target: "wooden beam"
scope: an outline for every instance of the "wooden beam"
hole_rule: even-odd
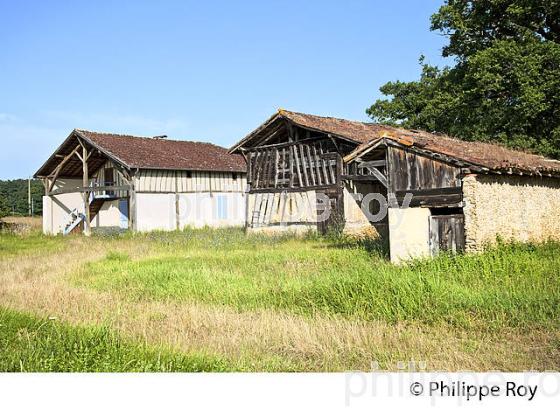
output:
[[[56,168],[55,168],[54,172],[55,173],[48,176],[52,178],[48,188],[47,193],[51,191],[54,185],[57,180],[60,173],[65,164],[70,160],[75,153],[79,150],[80,146],[77,146],[72,152],[65,157],[64,158]]]
[[[96,192],[101,192],[109,190],[118,191],[128,191],[132,189],[132,185],[120,185],[118,186],[107,186],[87,187],[67,188],[63,188],[57,189],[51,192],[50,192],[48,196],[54,196],[69,193],[73,193]]]
[[[335,182],[333,181],[329,181],[329,173],[328,173],[326,165],[325,160],[322,156],[320,159],[321,161],[322,169],[324,174],[324,178],[325,184],[331,184]],[[323,151],[322,144],[320,143],[319,142],[320,151],[321,157],[323,153]]]
[[[83,192],[83,199],[85,216],[84,225],[84,236],[90,236],[91,234],[90,207],[89,202],[89,193],[87,190]],[[83,162],[83,187],[85,188],[89,187],[89,176],[88,161],[89,155],[86,146],[79,140],[83,150],[82,154]]]
[[[295,145],[292,147],[293,151],[294,158],[297,174],[298,176],[299,186],[302,187],[304,186],[300,168],[300,162],[299,160],[297,147]]]
[[[299,145],[301,160],[302,167],[303,169],[303,173],[305,181],[305,185],[308,186],[309,186],[309,182],[308,171],[307,167],[305,163],[305,157],[304,148],[302,144]]]
[[[274,148],[275,156],[275,160],[274,183],[274,187],[276,188],[278,184],[278,180],[279,164],[279,152],[277,148],[275,150]]]
[[[251,189],[250,193],[273,193],[294,192],[301,192],[308,191],[310,187],[293,187],[291,188],[267,188]],[[339,187],[335,184],[328,184],[330,185],[321,186],[321,190],[326,189],[338,189]]]
[[[373,175],[342,175],[342,180],[355,181],[378,181],[377,177]]]
[[[386,177],[376,168],[374,167],[365,167],[386,187],[387,189],[388,185]]]
[[[318,185],[323,185],[321,175],[321,169],[319,161],[319,157],[317,153],[317,149],[316,149],[315,145],[312,146],[313,150],[313,155],[314,163],[316,171],[317,179],[318,181]],[[325,181],[326,183],[329,181]]]
[[[310,146],[309,145],[305,145],[307,153],[307,157],[308,165],[309,172],[311,176],[312,183],[315,187],[316,183],[315,173],[314,170],[312,166],[312,163],[311,156],[312,158]]]
[[[371,167],[379,167],[386,166],[387,164],[385,160],[364,161],[359,160],[355,161],[358,162],[358,168]]]

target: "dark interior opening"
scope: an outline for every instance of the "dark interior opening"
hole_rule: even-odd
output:
[[[438,207],[436,208],[430,208],[431,215],[454,215],[463,214],[463,208],[461,207]]]

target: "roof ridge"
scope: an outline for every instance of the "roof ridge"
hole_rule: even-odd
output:
[[[365,122],[357,120],[353,120],[337,117],[321,115],[305,113],[297,111],[288,110],[281,108],[278,109],[278,114],[282,115],[284,113],[300,115],[314,117],[324,119],[330,119],[348,122],[357,123],[365,125],[371,125],[371,124],[375,125],[377,123],[369,122]]]
[[[113,133],[111,132],[97,131],[75,128],[74,131],[94,134],[115,137],[125,137],[139,139],[143,139],[153,141],[160,141],[179,142],[183,143],[185,142],[189,143],[202,144],[206,144],[221,147],[221,146],[211,142],[203,141],[189,140],[185,140],[165,138],[156,138],[162,135],[144,136],[128,134]]]

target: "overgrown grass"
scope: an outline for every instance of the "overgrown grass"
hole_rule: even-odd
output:
[[[15,255],[30,254],[43,251],[56,251],[62,249],[65,245],[63,238],[59,237],[45,236],[37,232],[33,232],[24,236],[12,233],[0,233],[0,258],[6,257],[10,257]]]
[[[189,355],[174,353],[164,348],[156,349],[123,341],[106,327],[74,327],[60,323],[55,320],[39,319],[29,315],[0,308],[0,372],[177,372],[222,371],[232,370],[231,364],[222,359],[203,354]]]
[[[366,320],[379,320],[391,322],[411,321],[431,324],[445,322],[461,328],[480,326],[486,328],[560,325],[560,244],[551,242],[540,245],[503,244],[482,254],[454,256],[443,255],[433,260],[416,261],[403,266],[394,266],[382,258],[375,247],[364,248],[363,244],[314,238],[246,236],[239,230],[203,230],[172,234],[148,234],[141,239],[154,242],[158,251],[143,259],[130,259],[126,253],[109,253],[105,259],[88,265],[75,279],[77,283],[101,290],[117,292],[128,298],[166,300],[193,300],[216,305],[226,305],[241,310],[264,308],[280,309],[308,316],[317,313]]]

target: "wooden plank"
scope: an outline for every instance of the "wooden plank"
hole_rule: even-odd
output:
[[[371,167],[383,167],[387,165],[387,164],[386,160],[375,160],[371,161],[361,161],[357,162],[357,164],[358,168]]]
[[[270,154],[270,150],[265,150],[263,154],[264,157],[262,165],[262,184],[260,184],[264,187],[269,187],[269,174],[270,164],[271,166],[269,159]]]
[[[328,169],[330,173],[330,179],[332,183],[335,183],[336,181],[336,173],[335,169],[336,165],[336,160],[333,164],[333,160],[328,160]]]
[[[377,177],[373,175],[342,175],[341,178],[342,180],[351,181],[378,181]]]
[[[288,152],[289,170],[289,187],[292,188],[293,186],[294,178],[295,176],[293,167],[294,163],[293,158],[293,152],[290,145],[290,147]]]
[[[251,189],[250,193],[257,193],[278,192],[301,192],[310,190],[310,187],[284,187],[274,188],[270,187],[272,188],[265,188]],[[335,189],[339,187],[335,184],[330,184],[328,185],[323,185],[322,184],[321,189]]]
[[[329,181],[329,176],[326,165],[325,160],[323,157],[324,151],[323,153],[323,148],[321,142],[319,142],[319,148],[320,154],[321,166],[323,173],[325,184],[325,185],[333,183],[335,181]]]
[[[253,154],[254,153],[250,152],[244,157],[246,158],[247,168],[247,182],[250,186],[252,183],[252,160]]]
[[[313,158],[317,177],[318,185],[323,185],[321,175],[321,168],[319,162],[319,157],[315,145],[312,146],[313,152]]]
[[[305,145],[305,146],[307,153],[307,157],[309,173],[310,173],[313,186],[317,185],[316,184],[315,171],[313,166],[312,165],[312,157],[311,150],[309,145]]]
[[[297,147],[293,145],[292,149],[293,151],[294,161],[297,173],[299,184],[300,187],[303,187],[304,185],[302,177],[300,168],[300,164]]]
[[[278,185],[278,181],[279,163],[279,152],[277,148],[275,150],[274,148],[275,162],[274,183],[274,187],[276,188]]]
[[[304,149],[303,145],[299,145],[301,160],[303,171],[303,173],[305,181],[305,185],[308,186],[310,185],[309,182],[308,172],[306,164],[306,160],[305,156]]]
[[[462,194],[462,187],[445,187],[441,188],[435,188],[415,190],[407,190],[395,191],[396,197],[403,196],[407,193],[411,193],[414,195],[424,196],[439,195],[443,196],[444,195]]]
[[[255,187],[260,187],[260,184],[259,184],[262,172],[261,166],[264,154],[264,153],[257,152],[257,154],[255,160]]]

